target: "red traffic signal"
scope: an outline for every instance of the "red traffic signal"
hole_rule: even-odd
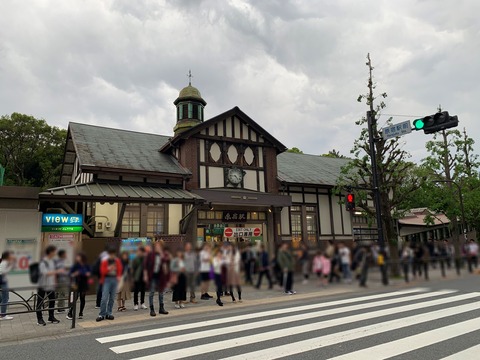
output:
[[[354,194],[350,193],[349,192],[346,196],[346,209],[347,211],[351,211],[355,210],[355,198]]]

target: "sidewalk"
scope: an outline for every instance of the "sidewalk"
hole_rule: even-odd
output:
[[[268,290],[265,278],[262,289],[258,290],[249,285],[243,285],[242,290],[242,296],[243,302],[232,303],[230,297],[224,298],[224,306],[220,307],[215,304],[215,299],[207,300],[200,300],[197,293],[198,304],[187,304],[185,309],[175,309],[171,301],[171,293],[165,294],[166,308],[170,315],[158,315],[154,317],[149,317],[149,310],[143,310],[133,311],[133,300],[127,307],[127,311],[119,313],[114,310],[115,320],[111,321],[106,320],[96,323],[95,319],[98,314],[98,309],[94,309],[96,298],[92,295],[88,297],[83,320],[77,320],[75,329],[70,329],[72,323],[64,317],[66,313],[61,313],[54,315],[60,320],[60,324],[48,324],[44,327],[36,325],[36,313],[16,315],[12,321],[0,321],[0,346],[12,342],[20,343],[38,340],[42,338],[63,337],[67,334],[73,335],[94,329],[108,328],[115,325],[136,324],[143,322],[159,322],[162,318],[202,313],[206,311],[211,312],[225,312],[234,307],[247,307],[262,304],[287,302],[302,299],[309,299],[317,297],[322,297],[354,292],[358,293],[370,291],[389,290],[393,288],[415,286],[428,287],[429,282],[422,279],[418,279],[407,284],[401,279],[391,279],[388,286],[382,286],[380,274],[377,267],[369,270],[367,289],[358,287],[358,281],[351,284],[337,283],[330,284],[324,288],[318,286],[317,279],[312,277],[307,284],[302,284],[301,274],[296,274],[294,285],[295,295],[287,295],[276,285],[273,290]],[[430,281],[438,281],[442,279],[439,269],[430,269]],[[453,269],[449,269],[445,280],[450,280],[458,278]],[[461,278],[469,274],[463,268]],[[155,298],[155,305],[158,313],[158,297]],[[210,290],[211,295],[215,294]],[[146,296],[148,302],[148,292]]]

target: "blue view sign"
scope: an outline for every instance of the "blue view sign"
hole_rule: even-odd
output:
[[[81,232],[83,229],[83,216],[80,214],[43,214],[42,219],[42,232]]]

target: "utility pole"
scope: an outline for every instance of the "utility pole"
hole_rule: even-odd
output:
[[[376,121],[373,109],[367,112],[367,119],[369,138],[370,156],[372,169],[373,191],[377,226],[378,236],[379,253],[385,256],[385,245],[383,225],[382,217],[381,198],[377,164],[374,129],[376,128]],[[388,285],[388,278],[386,266],[387,265],[383,264],[380,267],[382,278],[382,282],[384,285]]]

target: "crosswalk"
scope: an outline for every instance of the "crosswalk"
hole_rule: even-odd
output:
[[[461,293],[455,290],[430,290],[426,288],[413,288],[404,290],[348,298],[292,307],[250,313],[226,317],[224,313],[218,318],[119,334],[95,339],[101,344],[105,344],[109,349],[123,358],[138,360],[171,359],[223,359],[236,360],[245,359],[266,360],[290,357],[318,359],[379,359],[398,358],[427,360],[426,351],[436,346],[436,355],[431,359],[439,359],[438,354],[443,351],[444,359],[453,360],[480,359],[480,347],[474,335],[480,335],[480,292]],[[462,344],[448,345],[457,339],[461,339]]]

